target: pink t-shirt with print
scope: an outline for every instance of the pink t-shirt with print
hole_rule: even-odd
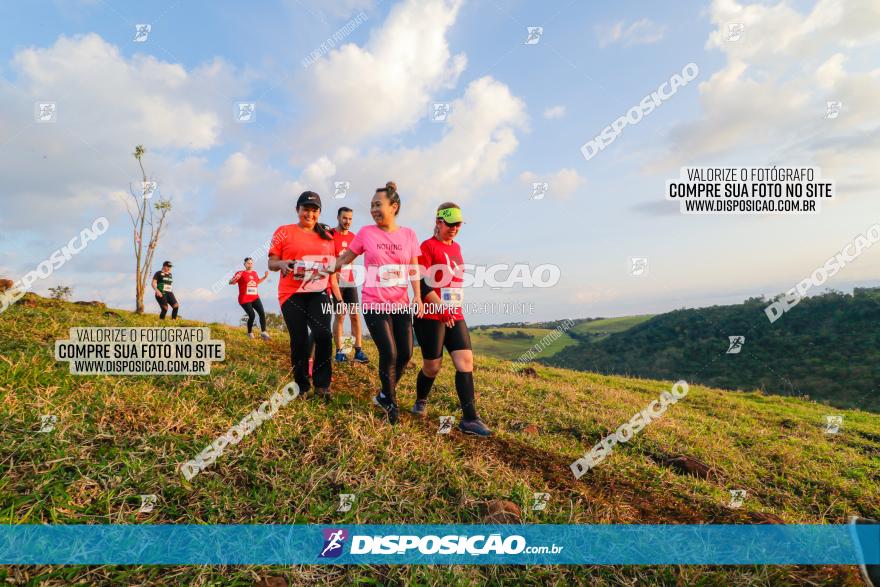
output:
[[[367,225],[360,229],[347,248],[352,252],[358,255],[364,254],[364,263],[366,271],[361,301],[365,304],[409,304],[409,299],[407,286],[408,274],[407,267],[411,260],[420,256],[420,246],[415,232],[411,228],[399,227],[394,232],[387,232],[375,225]]]

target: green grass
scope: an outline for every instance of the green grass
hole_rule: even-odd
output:
[[[486,501],[505,498],[527,506],[533,491],[552,495],[546,511],[523,510],[526,523],[753,523],[773,514],[788,523],[843,523],[849,514],[880,517],[880,415],[850,410],[835,410],[805,400],[717,390],[692,384],[689,395],[578,481],[567,465],[669,387],[671,382],[605,376],[536,365],[538,377],[519,375],[512,364],[477,352],[475,374],[480,414],[498,432],[494,439],[436,435],[437,416],[458,413],[451,364],[438,376],[426,423],[406,417],[392,429],[367,403],[377,385],[375,349],[368,345],[369,367],[350,364],[334,370],[335,399],[327,406],[311,400],[292,402],[188,483],[175,470],[288,381],[287,337],[278,334],[269,344],[245,338],[243,329],[212,323],[212,336],[226,341],[226,361],[215,363],[210,376],[71,376],[66,363],[53,361],[53,343],[74,326],[158,326],[158,318],[48,300],[29,295],[0,316],[0,523],[24,524],[43,523],[480,523]],[[749,585],[858,584],[852,567],[709,567],[705,566],[575,567],[392,566],[326,567],[213,566],[95,567],[14,566],[0,568],[0,580],[18,584],[252,585],[259,578],[282,577],[288,584],[489,585]],[[689,454],[715,467],[709,481],[682,476],[657,462],[661,455]],[[402,408],[408,408],[414,397],[415,369],[409,369],[399,385]],[[845,427],[838,436],[823,433],[824,415],[842,413]],[[137,514],[139,493],[160,496],[152,514]],[[349,513],[336,513],[337,493],[356,493],[357,501]],[[726,508],[730,489],[747,489],[749,495],[741,509]],[[37,433],[41,413],[59,416],[55,431]],[[525,423],[537,425],[539,435],[521,432]]]
[[[552,329],[538,328],[491,328],[487,330],[481,330],[471,331],[471,339],[473,348],[476,353],[502,359],[515,360],[531,349],[535,349],[535,358],[551,356],[566,347],[577,344],[575,340],[564,334],[552,342],[548,342],[547,346],[538,352],[536,347],[544,337],[556,332]],[[488,335],[493,331],[500,331],[506,333],[513,333],[520,331],[530,335],[530,339],[494,339]]]
[[[571,329],[572,337],[566,332],[545,346],[540,344],[544,337],[555,332],[555,329],[529,326],[505,327],[491,327],[471,331],[471,338],[474,351],[479,354],[506,360],[516,360],[530,350],[534,351],[534,358],[549,358],[568,347],[577,346],[579,340],[591,342],[597,342],[606,338],[611,334],[624,331],[653,317],[653,315],[642,315],[611,318],[606,318],[578,324]],[[510,334],[520,331],[530,335],[530,338],[517,338],[495,339],[488,335],[492,330]]]
[[[636,316],[627,316],[623,317],[607,318],[581,323],[571,329],[576,334],[590,336],[590,342],[597,342],[606,338],[611,334],[622,332],[652,318],[655,315],[640,315]]]

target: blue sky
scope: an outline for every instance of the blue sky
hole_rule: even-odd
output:
[[[147,170],[175,206],[153,264],[172,258],[184,317],[237,322],[234,288],[214,294],[210,286],[269,238],[277,225],[294,221],[294,197],[306,188],[323,194],[329,223],[338,204],[355,208],[355,228],[366,222],[370,193],[389,179],[397,180],[403,200],[400,222],[429,237],[432,207],[448,199],[462,204],[468,221],[459,239],[468,263],[556,263],[562,278],[554,288],[473,289],[466,300],[534,303],[534,314],[473,315],[470,323],[623,315],[733,302],[790,288],[880,218],[874,187],[880,177],[879,8],[864,1],[619,3],[298,0],[250,5],[199,2],[56,2],[0,6],[0,173],[4,178],[0,224],[0,276],[21,277],[100,215],[112,221],[110,231],[33,289],[43,294],[54,284],[72,285],[76,299],[100,299],[120,308],[133,307],[130,232],[121,199],[139,171],[130,153],[137,142],[147,146]],[[685,165],[815,165],[836,182],[839,195],[816,216],[685,216],[663,197],[665,181]],[[691,61],[699,66],[699,76],[588,162],[579,147]],[[838,289],[878,283],[880,251],[869,250],[827,284]],[[302,60],[361,12],[367,19],[313,65],[304,68]],[[46,100],[58,104],[57,122],[35,123],[34,102]],[[240,124],[232,118],[235,101],[256,102],[256,123]],[[453,103],[449,122],[432,122],[427,115],[433,102]],[[635,278],[627,271],[631,256],[648,257],[649,273]],[[269,311],[277,311],[274,276],[261,289]],[[352,181],[345,199],[331,198],[333,180]],[[743,37],[734,43],[724,38],[730,22],[744,23]],[[828,99],[844,103],[839,119],[823,119]],[[146,42],[132,42],[137,22],[152,25]],[[551,184],[546,198],[532,199],[532,180]],[[545,27],[539,43],[526,45],[527,26]]]

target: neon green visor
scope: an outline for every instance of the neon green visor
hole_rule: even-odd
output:
[[[460,208],[448,208],[437,211],[437,218],[444,220],[447,223],[451,224],[463,222],[462,214]]]

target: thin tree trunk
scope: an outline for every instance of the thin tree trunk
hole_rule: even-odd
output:
[[[136,314],[144,314],[144,304],[143,300],[145,287],[144,280],[144,274],[146,271],[142,269],[143,235],[143,231],[146,213],[146,200],[142,192],[141,202],[140,225],[137,236],[139,237],[137,243],[138,246],[136,256]],[[142,190],[145,190],[144,185],[147,180],[145,172],[140,158],[137,159],[142,172]]]

